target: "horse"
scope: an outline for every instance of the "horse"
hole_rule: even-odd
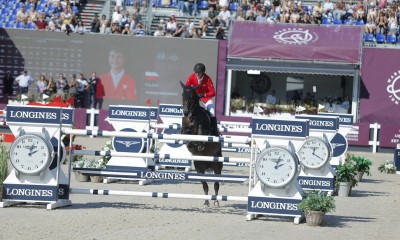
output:
[[[210,118],[208,111],[201,107],[199,103],[200,99],[196,92],[197,87],[187,86],[180,82],[183,89],[182,97],[183,109],[183,113],[181,134],[202,135],[208,135],[219,136],[218,130],[212,132]],[[188,141],[186,145],[188,149],[193,155],[204,156],[215,156],[222,157],[221,143],[217,142],[204,142]],[[198,173],[203,174],[207,171],[212,170],[216,174],[221,174],[223,166],[222,162],[193,161],[195,169]],[[208,195],[209,188],[207,182],[201,181],[205,195]],[[219,182],[215,182],[214,187],[215,195],[218,196],[219,186]],[[204,206],[209,206],[209,201],[205,200]],[[218,206],[219,202],[216,200],[213,204]],[[204,147],[199,147],[200,144]]]

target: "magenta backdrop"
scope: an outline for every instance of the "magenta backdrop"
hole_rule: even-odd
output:
[[[400,81],[398,81],[400,78],[400,49],[364,48],[363,51],[362,67],[361,71],[362,77],[360,103],[360,122],[386,124],[400,124],[400,90]]]
[[[233,26],[229,40],[228,51],[228,57],[269,59],[267,58],[277,59],[321,61],[338,62],[359,63],[360,59],[363,29],[361,26],[336,26],[288,24],[269,24],[245,21],[245,22],[235,21]]]

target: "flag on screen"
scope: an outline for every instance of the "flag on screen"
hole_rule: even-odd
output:
[[[26,95],[22,94],[21,96],[21,100],[29,99],[28,98]]]
[[[43,100],[48,98],[49,96],[50,95],[43,94],[42,98]]]
[[[157,81],[159,80],[159,76],[157,72],[146,71],[145,74],[145,80],[152,81]]]
[[[258,113],[263,112],[263,109],[259,106],[255,106],[253,110],[253,113]]]
[[[305,110],[307,109],[301,106],[297,106],[296,108],[296,112],[300,112]]]
[[[151,105],[151,99],[148,99],[146,102],[147,105]]]

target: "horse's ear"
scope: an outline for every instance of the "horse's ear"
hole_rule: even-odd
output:
[[[183,81],[180,81],[181,87],[184,88],[185,86],[186,85],[181,82]]]

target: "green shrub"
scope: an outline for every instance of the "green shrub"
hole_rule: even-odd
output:
[[[306,195],[298,205],[299,209],[303,211],[304,212],[309,211],[313,211],[330,212],[335,210],[335,202],[333,197],[332,196],[328,196],[326,192],[320,191],[312,191]]]
[[[3,143],[0,143],[0,184],[1,186],[8,175],[8,151],[6,147],[6,146],[3,145]]]

